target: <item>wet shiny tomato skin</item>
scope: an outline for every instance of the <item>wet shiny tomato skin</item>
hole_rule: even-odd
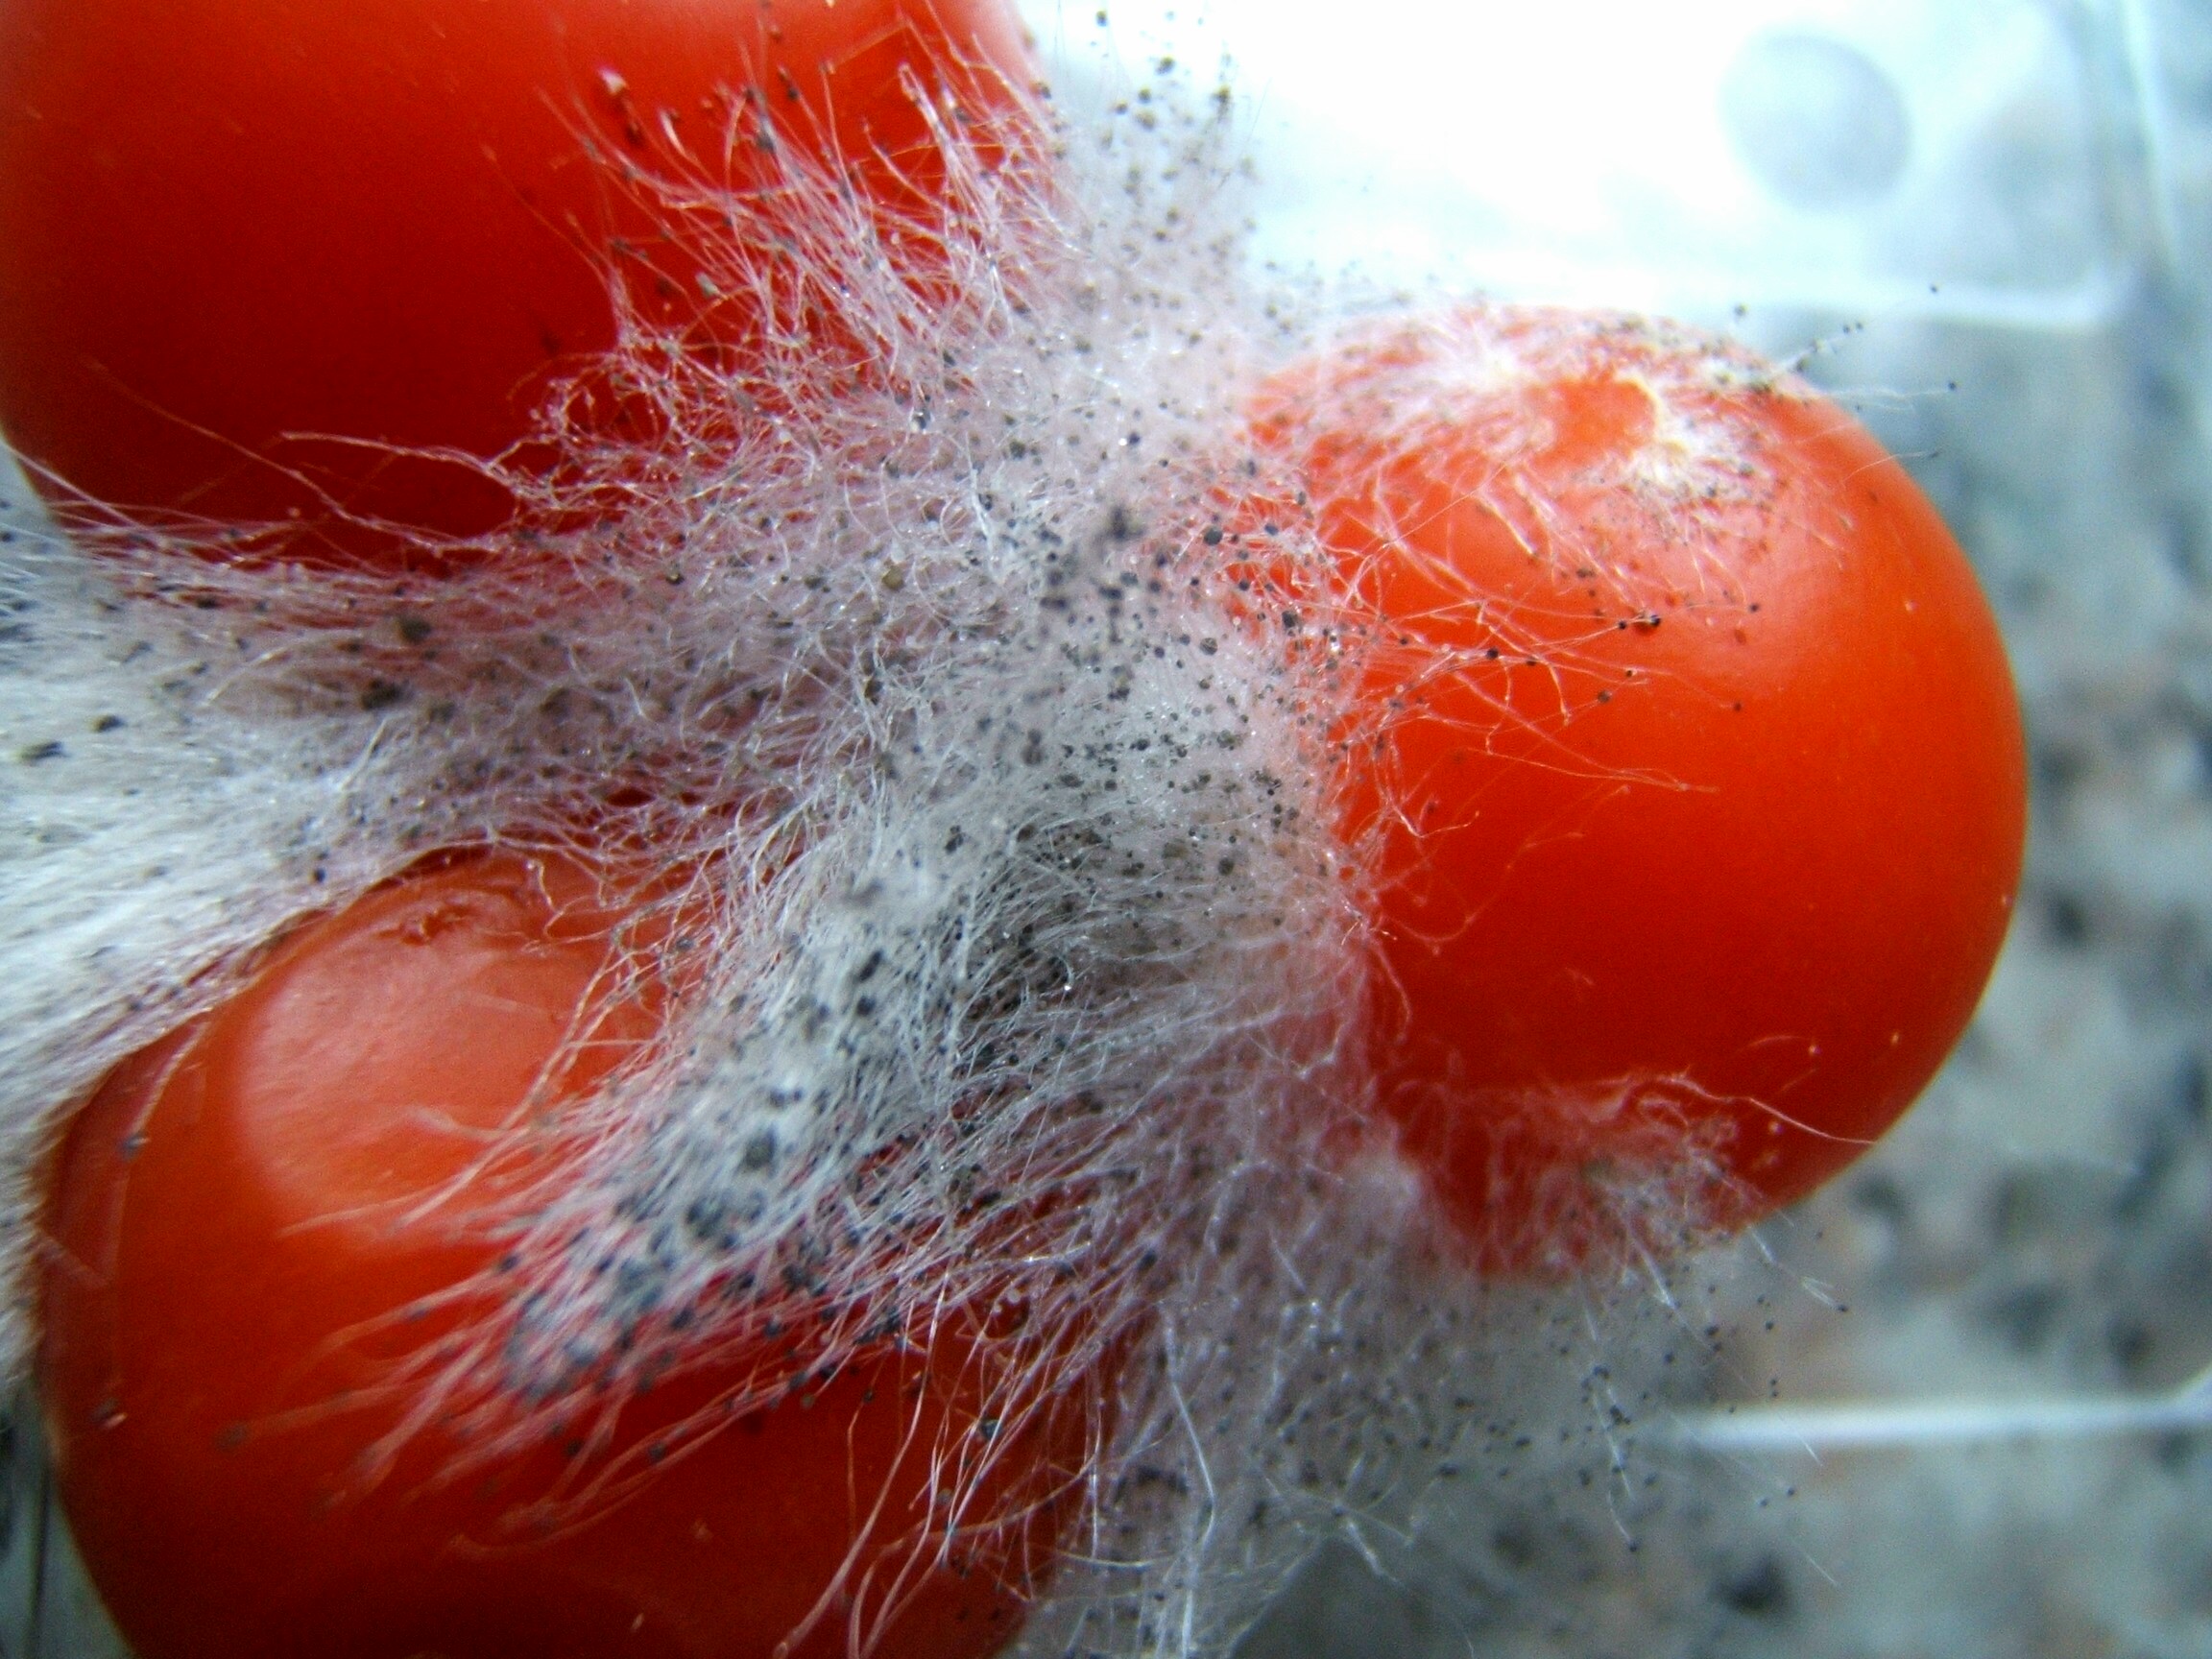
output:
[[[990,1344],[953,1320],[814,1377],[779,1351],[716,1353],[623,1400],[603,1443],[570,1419],[490,1458],[394,1372],[472,1320],[503,1318],[493,1231],[553,1154],[533,1151],[530,1119],[588,1091],[659,1028],[662,994],[611,998],[605,975],[624,914],[604,875],[561,854],[496,852],[452,856],[296,929],[235,998],[119,1067],[73,1123],[49,1175],[38,1370],[63,1501],[94,1582],[140,1659],[398,1659],[431,1651],[450,1659],[764,1659],[797,1632],[792,1654],[829,1659],[863,1637],[884,1655],[975,1659],[1010,1639],[1049,1559],[1091,1420],[1071,1403],[1005,1436],[971,1512],[1008,1518],[948,1540],[934,1459],[972,1442],[984,1412],[1007,1406]],[[739,1389],[755,1403],[696,1441],[680,1434]],[[572,1502],[597,1477],[632,1477],[608,1497]]]
[[[740,294],[708,299],[696,280],[720,220],[668,218],[628,170],[773,195],[785,153],[839,166],[895,220],[917,210],[941,177],[927,121],[902,78],[961,108],[1007,110],[1031,75],[1018,21],[999,0],[13,0],[0,11],[0,427],[59,502],[91,501],[155,525],[276,526],[250,545],[275,554],[381,568],[436,562],[423,550],[345,514],[451,538],[486,535],[508,521],[518,502],[481,469],[424,451],[515,460],[525,476],[551,461],[535,420],[549,388],[615,345],[614,282],[648,322],[739,346],[763,325]]]
[[[1807,1193],[1861,1154],[1916,1097],[1970,1020],[2011,914],[2025,837],[2025,751],[2009,670],[1992,614],[1958,544],[1904,469],[1837,406],[1741,352],[1671,327],[1606,315],[1497,306],[1382,327],[1276,377],[1259,398],[1259,448],[1303,482],[1339,611],[1364,642],[1346,736],[1342,831],[1372,859],[1377,902],[1371,1038],[1383,1117],[1485,1264],[1571,1266],[1602,1238],[1740,1225]]]

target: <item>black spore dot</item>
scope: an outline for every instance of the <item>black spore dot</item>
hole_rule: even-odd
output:
[[[1730,1609],[1749,1617],[1777,1618],[1788,1615],[1792,1599],[1789,1580],[1778,1558],[1768,1553],[1741,1571],[1723,1575],[1715,1587],[1716,1598]]]

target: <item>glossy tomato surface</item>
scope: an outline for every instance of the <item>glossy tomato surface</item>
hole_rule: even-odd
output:
[[[156,523],[286,526],[250,544],[294,556],[400,565],[426,555],[345,515],[464,538],[506,523],[517,503],[478,468],[424,450],[544,465],[534,418],[549,388],[615,344],[614,282],[646,320],[728,346],[765,326],[748,297],[701,287],[701,259],[721,217],[667,218],[637,175],[725,185],[772,204],[790,156],[840,169],[896,224],[924,213],[943,174],[926,117],[904,78],[954,126],[967,110],[1007,111],[1031,77],[1019,26],[1001,0],[12,0],[0,10],[0,427],[60,500],[72,493]]]
[[[565,857],[500,852],[464,855],[420,869],[294,933],[234,999],[118,1069],[73,1125],[51,1172],[39,1369],[64,1501],[93,1578],[140,1659],[349,1659],[764,1658],[773,1653],[968,1657],[995,1651],[1018,1627],[1094,1425],[1079,1389],[996,1436],[978,1424],[1009,1407],[1002,1360],[955,1320],[868,1351],[827,1377],[782,1351],[720,1352],[553,1417],[520,1399],[462,1425],[430,1390],[445,1336],[510,1312],[497,1233],[555,1159],[539,1129],[649,1038],[662,1018],[661,991],[621,996],[606,974],[622,919],[602,877]],[[963,1527],[948,1524],[950,1470],[972,1471]],[[514,1443],[491,1455],[477,1437],[496,1431]]]
[[[1918,1094],[1969,1021],[2008,925],[2024,840],[2024,751],[2011,681],[1993,617],[1959,547],[1905,471],[1839,408],[1741,353],[1666,327],[1604,315],[1498,308],[1388,326],[1276,378],[1259,402],[1259,441],[1304,480],[1340,608],[1362,639],[1347,750],[1344,830],[1375,859],[1379,969],[1371,1024],[1383,1107],[1481,1260],[1498,1266],[1570,1262],[1609,1233],[1739,1224],[1804,1194],[1861,1153]]]

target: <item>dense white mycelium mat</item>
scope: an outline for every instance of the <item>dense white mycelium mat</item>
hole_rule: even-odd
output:
[[[421,1422],[473,1424],[486,1455],[715,1352],[761,1352],[760,1403],[897,1333],[990,1330],[993,1433],[941,1449],[951,1516],[980,1521],[994,1465],[1029,1416],[1082,1387],[1099,1391],[1067,1565],[1026,1640],[1133,1651],[1217,1647],[1338,1518],[1407,1524],[1438,1482],[1558,1459],[1615,1466],[1640,1392],[1604,1331],[1662,1282],[1653,1262],[1625,1296],[1609,1260],[1565,1290],[1487,1290],[1432,1245],[1412,1184],[1383,1148],[1354,1154],[1365,860],[1334,831],[1339,750],[1377,713],[1351,701],[1372,633],[1317,596],[1298,615],[1253,593],[1251,535],[1278,568],[1314,559],[1301,496],[1238,436],[1248,390],[1306,332],[1247,290],[1228,143],[1234,108],[1165,68],[1115,109],[1073,116],[994,170],[988,133],[946,124],[947,202],[896,235],[795,156],[772,210],[725,195],[669,153],[627,182],[710,250],[709,277],[768,319],[761,356],[733,365],[630,322],[606,375],[654,411],[642,442],[563,426],[564,466],[519,484],[554,526],[432,578],[331,573],[194,557],[224,526],[23,535],[11,544],[10,739],[18,773],[3,928],[9,1155],[25,1171],[69,1104],[113,1061],[225,994],[288,919],[352,896],[434,848],[476,842],[629,851],[665,879],[609,992],[680,979],[666,1036],[553,1130],[578,1149],[520,1214],[504,1206],[479,1320],[408,1361]],[[1700,1153],[1641,1171],[1638,1211],[1688,1224]],[[36,1238],[23,1196],[5,1238],[21,1263]]]

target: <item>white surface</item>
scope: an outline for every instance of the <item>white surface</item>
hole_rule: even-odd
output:
[[[2125,175],[2141,132],[2124,17],[2111,3],[2071,7],[2028,0],[1369,0],[1355,8],[1280,0],[1114,0],[1106,9],[1074,0],[1027,0],[1026,9],[1064,92],[1141,83],[1163,54],[1206,77],[1221,64],[1260,173],[1255,257],[1390,285],[1434,279],[1501,293],[1673,307],[1781,302],[2047,326],[2080,326],[2110,316],[2128,256]]]

